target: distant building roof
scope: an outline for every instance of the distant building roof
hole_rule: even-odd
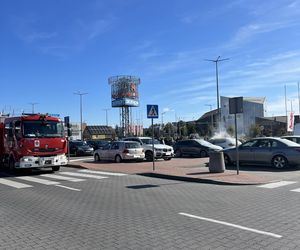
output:
[[[86,129],[88,133],[92,135],[100,135],[98,134],[106,135],[110,135],[114,133],[114,131],[112,127],[108,126],[95,125],[93,126],[86,126],[85,131]]]
[[[266,98],[264,97],[243,97],[244,102],[245,101],[252,102],[260,104],[264,104]]]
[[[214,109],[214,110],[209,111],[203,114],[198,120],[200,120],[208,117],[211,118],[212,114],[214,116],[218,114],[218,109]]]

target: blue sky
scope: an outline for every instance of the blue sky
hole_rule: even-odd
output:
[[[294,112],[299,113],[297,81],[300,81],[300,1],[294,0],[259,1],[255,0],[213,0],[209,1],[187,0],[88,0],[57,0],[45,1],[35,0],[19,1],[0,0],[0,81],[1,85],[0,100],[0,111],[20,113],[31,111],[33,102],[36,113],[58,113],[62,116],[70,116],[72,121],[80,121],[79,96],[73,94],[78,91],[89,93],[83,97],[83,120],[91,125],[107,123],[104,109],[111,108],[108,112],[108,123],[112,125],[119,124],[119,110],[111,107],[111,92],[108,77],[116,75],[133,75],[141,78],[140,93],[140,108],[133,108],[133,121],[142,120],[145,127],[151,123],[146,117],[146,104],[159,104],[160,113],[164,112],[163,122],[173,121],[176,119],[189,120],[198,118],[211,107],[216,108],[216,92],[215,65],[203,59],[215,59],[219,56],[230,59],[219,64],[219,84],[220,96],[259,96],[266,97],[266,115],[285,115],[284,94],[284,84],[287,89],[288,108],[292,102]],[[157,122],[161,122],[161,115]]]

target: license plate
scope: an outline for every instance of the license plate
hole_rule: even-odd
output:
[[[51,164],[51,160],[47,160],[46,159],[45,164]]]

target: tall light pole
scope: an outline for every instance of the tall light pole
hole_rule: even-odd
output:
[[[216,80],[217,96],[217,107],[218,121],[218,125],[220,131],[221,116],[219,100],[219,82],[218,77],[219,79],[218,74],[218,62],[225,61],[225,60],[229,60],[229,58],[220,59],[221,57],[222,56],[218,56],[216,60],[209,59],[205,59],[206,61],[210,61],[215,63],[216,71]]]
[[[108,126],[108,110],[111,110],[108,108],[104,109],[103,109],[106,113],[106,126]]]
[[[32,105],[32,114],[34,114],[34,106],[39,103],[36,102],[31,102],[33,103],[28,103]]]
[[[80,136],[81,140],[83,139],[82,134],[83,130],[82,121],[82,96],[87,94],[89,93],[82,93],[79,91],[73,94],[81,96],[80,97]]]

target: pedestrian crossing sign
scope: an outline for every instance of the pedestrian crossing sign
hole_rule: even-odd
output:
[[[158,118],[159,115],[157,114],[159,114],[158,109],[158,105],[147,105],[147,118]]]

